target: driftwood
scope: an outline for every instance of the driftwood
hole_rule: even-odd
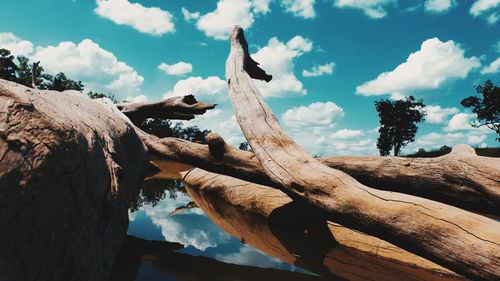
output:
[[[362,183],[370,187],[414,195],[453,205],[457,207],[483,213],[495,217],[500,216],[500,159],[477,156],[467,153],[473,148],[463,145],[456,146],[451,154],[435,158],[372,157],[336,157],[316,158],[319,162],[330,167],[344,171]],[[156,156],[155,163],[161,164],[162,158],[184,163],[217,173],[264,185],[280,187],[268,177],[259,161],[252,152],[240,150],[228,144],[216,133],[209,134],[206,139],[208,146],[174,138],[159,138],[140,131],[137,131],[152,155]],[[169,173],[170,169],[160,169],[162,173]],[[155,177],[162,176],[158,173]]]
[[[500,222],[437,202],[408,195],[373,189],[363,185],[345,173],[325,166],[308,154],[282,131],[276,118],[263,99],[247,72],[245,62],[249,56],[247,43],[242,28],[236,26],[230,34],[231,49],[226,65],[226,77],[237,120],[252,149],[264,168],[265,173],[288,195],[323,210],[326,216],[351,228],[376,236],[437,263],[458,273],[476,279],[494,280],[499,278],[500,266]]]
[[[123,103],[117,104],[117,108],[134,122],[149,118],[161,118],[170,119],[189,120],[193,119],[196,115],[203,114],[208,110],[215,108],[216,104],[209,104],[198,102],[193,95],[185,95],[187,96],[169,98],[158,102],[148,103]]]
[[[440,157],[432,158],[377,157],[331,157],[319,159],[322,164],[346,172],[360,182],[371,187],[404,193],[426,198],[456,206],[461,208],[479,212],[500,218],[500,159],[487,157],[477,156],[474,149],[467,145],[458,145],[453,148],[451,153]]]
[[[197,169],[194,169],[185,174],[186,189],[191,198],[203,209],[210,219],[232,235],[249,245],[264,252],[269,255],[323,276],[335,275],[350,280],[463,280],[463,278],[442,267],[377,238],[352,230],[332,221],[324,221],[316,210],[292,200],[282,192],[276,189]]]
[[[0,280],[69,280],[98,280],[107,280],[113,260],[125,236],[128,224],[128,211],[129,203],[143,179],[149,158],[146,149],[133,128],[123,120],[122,115],[110,101],[97,104],[85,95],[75,91],[60,92],[35,90],[18,84],[0,79]]]

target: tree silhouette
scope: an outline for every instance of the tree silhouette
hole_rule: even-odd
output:
[[[421,109],[425,106],[422,100],[416,101],[412,95],[402,100],[393,101],[387,100],[380,100],[375,102],[375,106],[379,116],[380,127],[379,130],[379,136],[377,142],[377,148],[379,149],[380,155],[385,156],[389,155],[391,150],[393,150],[394,156],[398,156],[402,148],[413,141],[418,128],[416,124],[425,120],[425,114]]]
[[[471,96],[462,100],[461,105],[467,108],[471,108],[473,112],[477,115],[477,121],[471,124],[471,125],[475,127],[479,127],[484,126],[496,132],[500,136],[500,87],[493,84],[492,80],[488,80],[482,85],[478,85],[476,88],[476,93],[482,95],[482,99],[475,96]],[[495,139],[500,142],[500,137],[499,137]]]
[[[59,91],[72,90],[83,91],[84,87],[83,83],[80,81],[75,81],[68,78],[66,76],[64,73],[60,72],[54,77],[53,78],[51,82],[48,86],[48,89],[51,90]]]
[[[14,57],[9,50],[5,49],[0,49],[0,78],[11,81],[16,81],[16,74],[17,66],[14,61]]]

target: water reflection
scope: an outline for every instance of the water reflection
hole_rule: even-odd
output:
[[[173,251],[182,248],[181,244],[169,242],[145,240],[131,236],[127,236],[121,251],[117,258],[111,280],[114,281],[129,281],[136,280],[141,278],[140,274],[146,275],[140,269],[141,264],[152,265],[156,271],[155,273],[149,273],[148,277],[157,280],[200,280],[239,280],[243,281],[264,280],[274,281],[279,280],[326,280],[323,278],[300,273],[281,270],[231,264],[219,261],[206,257],[189,255]]]
[[[282,193],[274,189],[244,182],[224,176],[219,176],[196,169],[185,178],[192,185],[187,185],[186,189],[197,205],[205,211],[212,221],[234,236],[239,238],[247,244],[269,255],[326,277],[338,276],[350,280],[453,280],[462,279],[441,267],[376,238],[351,230],[333,222],[322,220],[320,214],[314,209],[293,201]]]

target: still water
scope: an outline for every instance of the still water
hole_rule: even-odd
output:
[[[200,189],[183,185],[178,172],[190,167],[160,163],[161,173],[145,181],[140,193],[132,203],[129,213],[130,221],[127,238],[117,259],[115,268],[111,279],[123,281],[190,280],[393,280],[464,280],[439,266],[376,238],[344,227],[334,222],[325,221],[317,211],[279,195],[279,191],[263,186],[230,185],[230,177],[223,180],[224,191],[230,189],[241,198],[252,198],[253,194],[268,194],[258,198],[261,202],[269,202],[268,197],[277,202],[268,215],[244,211],[235,205],[235,199],[227,199],[214,189]],[[252,199],[245,204],[253,204],[256,199]]]

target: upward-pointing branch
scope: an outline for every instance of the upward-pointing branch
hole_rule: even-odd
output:
[[[346,225],[381,238],[436,262],[457,272],[476,279],[498,280],[500,270],[500,223],[490,219],[464,211],[460,209],[432,201],[407,195],[372,189],[361,184],[345,173],[325,166],[308,154],[282,131],[276,118],[265,102],[246,71],[245,64],[249,53],[245,48],[243,29],[236,26],[230,34],[231,49],[226,65],[226,77],[237,120],[244,134],[268,176],[286,193],[321,209],[329,216]]]

